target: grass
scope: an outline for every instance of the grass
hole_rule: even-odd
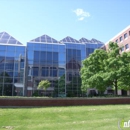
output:
[[[118,121],[120,121],[123,119],[126,121],[130,120],[129,111],[130,113],[130,105],[106,105],[102,106],[90,106],[60,107],[51,107],[31,108],[0,108],[0,130],[12,129],[15,130],[118,130]],[[124,128],[121,130],[125,130],[130,129],[130,128]]]

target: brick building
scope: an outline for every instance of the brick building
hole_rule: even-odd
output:
[[[106,42],[104,47],[105,47],[106,50],[108,50],[108,44],[110,41],[118,43],[119,47],[121,47],[120,50],[121,52],[125,52],[123,51],[127,52],[130,51],[130,24],[129,26],[125,28],[125,29],[120,32],[115,36],[107,42]]]

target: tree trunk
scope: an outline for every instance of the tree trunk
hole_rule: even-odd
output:
[[[118,92],[117,80],[114,81],[115,91],[115,96],[117,96],[118,95],[117,90]]]

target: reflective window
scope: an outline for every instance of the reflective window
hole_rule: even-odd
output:
[[[27,46],[28,51],[29,50],[33,50],[33,48],[34,44],[32,43],[28,43]]]
[[[53,52],[53,61],[59,62],[58,61],[58,52]]]
[[[124,39],[127,38],[127,33],[124,34]]]
[[[128,49],[129,48],[129,44],[126,44],[125,47],[125,49]]]
[[[28,55],[27,55],[29,60],[33,60],[33,58],[34,52],[32,51],[28,51]]]
[[[14,83],[23,83],[23,78],[14,78]]]
[[[0,56],[2,57],[3,56],[4,58],[5,55],[5,51],[0,51]]]
[[[63,45],[59,45],[59,51],[64,52],[65,50],[65,46]]]
[[[65,69],[64,68],[60,68],[58,69],[59,73],[58,71],[58,77],[60,77],[64,75],[65,73]]]
[[[15,57],[22,57],[20,56],[25,57],[25,52],[15,52]]]
[[[121,35],[120,40],[121,42],[123,39]]]
[[[5,77],[13,77],[13,71],[6,71]]]
[[[58,45],[53,45],[53,49],[54,51],[58,51]]]
[[[15,49],[15,46],[7,46],[7,51],[13,51],[14,53]]]
[[[16,62],[18,63],[14,63],[15,71],[18,71],[18,64],[20,63]]]
[[[25,47],[17,46],[16,47],[16,51],[19,52],[25,52]]]
[[[15,55],[15,53],[13,52],[6,52],[5,55],[7,57],[14,57]]]
[[[14,72],[14,77],[18,77],[19,75],[19,73],[18,72]]]
[[[89,54],[93,53],[95,49],[93,48],[86,48],[86,55],[88,58]]]
[[[49,68],[47,67],[42,67],[42,76],[48,77],[49,75]]]
[[[41,49],[41,44],[34,44],[34,50],[36,50],[40,51]]]
[[[22,59],[20,63],[20,68],[24,68],[24,59]]]
[[[62,61],[66,61],[66,56],[65,55],[67,54],[63,53],[59,53],[59,62]]]
[[[43,51],[41,53],[40,59],[40,63],[41,65],[46,64],[47,58],[47,53]]]
[[[32,70],[32,75],[34,76],[38,76],[39,68],[37,67],[33,67]]]
[[[52,48],[52,44],[47,44],[47,48]]]
[[[5,66],[5,70],[12,70],[13,72],[14,67],[14,63],[6,63]]]
[[[70,72],[68,75],[68,81],[72,81],[72,74]]]
[[[4,45],[0,45],[0,51],[5,51],[6,50],[6,46]]]
[[[46,49],[47,45],[45,44],[41,44],[41,48],[44,49]]]
[[[55,77],[57,77],[57,68],[55,67],[50,67],[50,76]]]
[[[0,69],[3,70],[4,70],[5,63],[0,63]]]
[[[32,65],[33,64],[33,60],[28,60],[28,64]]]
[[[34,51],[34,64],[39,64],[40,60],[39,62],[40,55],[40,52],[38,51]]]
[[[51,65],[52,63],[52,54],[54,53],[50,52],[47,52],[47,64]]]

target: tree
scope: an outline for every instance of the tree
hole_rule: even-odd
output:
[[[95,88],[102,92],[105,91],[106,87],[111,86],[115,89],[115,95],[117,95],[117,92],[118,88],[122,89],[126,88],[127,90],[130,89],[130,81],[127,81],[128,80],[130,80],[130,53],[123,52],[125,53],[120,54],[120,49],[117,44],[118,43],[110,42],[109,45],[109,50],[107,51],[99,49],[94,51],[95,52],[88,57],[90,58],[85,59],[83,62],[83,67],[81,70],[82,86],[82,90],[86,90],[88,88]],[[127,80],[125,79],[127,78]]]
[[[38,87],[38,89],[44,89],[46,92],[46,89],[50,86],[50,82],[47,80],[41,80],[41,82],[39,82]]]
[[[107,52],[103,50],[99,49],[98,49],[94,51],[95,52],[91,54],[88,58],[83,61],[83,66],[81,70],[82,87],[83,92],[84,91],[87,91],[88,88],[95,88],[99,90],[101,92],[105,91],[107,82],[105,82],[104,78],[103,80],[104,71],[104,67],[105,67],[103,63],[108,57],[107,54]]]
[[[108,58],[105,63],[106,76],[103,78],[105,78],[110,82],[113,87],[115,91],[115,95],[117,95],[117,91],[119,87],[119,89],[124,89],[125,87],[123,86],[127,86],[127,90],[130,89],[130,81],[129,83],[130,77],[130,53],[125,53],[127,52],[120,53],[120,47],[118,47],[117,43],[111,42],[109,44]],[[127,77],[127,82],[126,80]]]

